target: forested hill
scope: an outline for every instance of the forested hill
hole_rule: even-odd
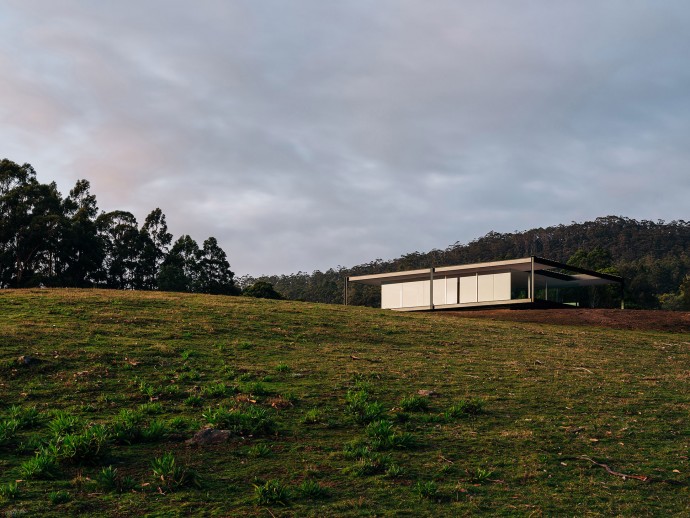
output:
[[[258,280],[269,282],[286,298],[316,302],[339,303],[343,301],[344,276],[397,271],[421,268],[517,258],[535,255],[579,266],[623,275],[626,282],[626,304],[631,307],[682,309],[690,303],[690,221],[642,221],[616,216],[607,216],[590,221],[510,233],[491,232],[467,244],[456,243],[443,250],[410,253],[393,260],[377,260],[350,268],[339,267],[325,271],[255,278],[246,277],[242,279],[242,285],[249,285]],[[352,289],[350,301],[354,304],[378,305],[379,288],[359,286]]]

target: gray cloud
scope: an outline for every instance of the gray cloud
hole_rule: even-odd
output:
[[[97,3],[80,0],[61,2],[23,0],[6,2],[0,11],[0,109],[3,156],[33,163],[43,181],[55,180],[65,193],[78,178],[90,179],[102,209],[128,208],[141,220],[150,209],[161,206],[175,235],[189,233],[199,241],[215,235],[238,273],[281,273],[357,263],[470,240],[491,230],[509,231],[616,214],[639,218],[689,219],[685,209],[690,193],[688,138],[690,134],[689,8],[685,2],[598,1],[564,2],[365,1],[265,0],[188,2],[164,1]]]

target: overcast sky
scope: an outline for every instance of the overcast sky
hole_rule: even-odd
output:
[[[160,206],[175,237],[188,233],[200,243],[210,235],[217,237],[237,274],[286,273],[344,266],[467,242],[492,230],[506,232],[612,215],[643,219],[690,220],[690,1],[615,1],[309,0],[149,0],[106,2],[87,0],[4,0],[0,8],[0,157],[34,165],[42,182],[56,181],[64,195],[80,177],[89,180],[102,210],[129,209],[141,222],[149,211]]]

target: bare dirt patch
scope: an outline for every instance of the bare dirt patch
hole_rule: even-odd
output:
[[[498,320],[541,323],[561,325],[572,325],[595,326],[617,329],[636,330],[653,330],[680,333],[690,333],[690,312],[682,312],[655,310],[586,309],[571,308],[573,309],[540,309],[520,310],[506,309],[438,312],[441,315],[458,318],[487,318]]]

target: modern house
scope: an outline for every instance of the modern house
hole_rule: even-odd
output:
[[[381,308],[402,311],[415,311],[522,305],[542,305],[573,304],[578,288],[612,284],[620,286],[621,308],[623,307],[623,278],[576,267],[532,255],[526,258],[378,274],[346,277],[345,286],[345,304],[348,299],[348,284],[357,283],[381,286]]]

